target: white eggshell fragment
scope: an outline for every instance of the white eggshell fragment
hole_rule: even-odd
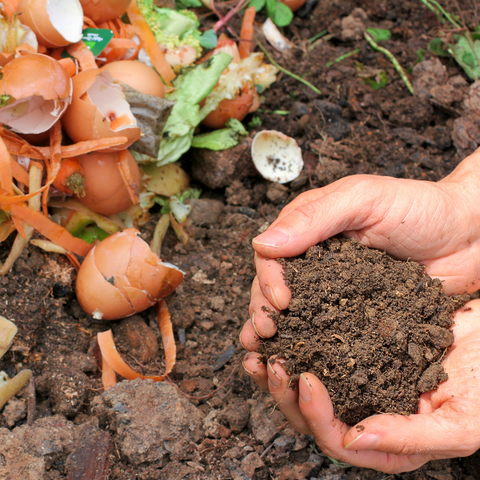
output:
[[[257,170],[265,179],[282,184],[292,181],[298,177],[304,165],[301,150],[297,143],[294,139],[274,130],[265,130],[257,133],[253,140],[251,149],[253,162]]]
[[[270,18],[267,19],[262,26],[262,31],[265,37],[270,44],[276,49],[280,51],[288,50],[292,48],[293,44],[285,37],[281,34],[279,30]]]

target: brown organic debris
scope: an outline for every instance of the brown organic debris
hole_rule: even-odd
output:
[[[448,378],[441,364],[447,348],[453,343],[453,335],[449,328],[451,324],[451,314],[468,300],[467,296],[448,297],[443,294],[440,280],[430,278],[419,263],[399,261],[379,251],[366,248],[354,240],[334,238],[310,248],[304,256],[279,260],[284,267],[285,282],[293,292],[288,310],[270,315],[278,326],[278,334],[271,339],[265,339],[260,349],[265,361],[274,354],[286,359],[286,370],[296,379],[301,372],[312,372],[324,382],[331,396],[337,417],[350,425],[376,413],[412,414],[417,411],[419,394],[433,389]]]

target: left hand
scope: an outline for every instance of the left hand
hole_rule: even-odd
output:
[[[406,416],[385,414],[368,417],[355,426],[350,427],[335,417],[333,407],[327,390],[317,377],[309,373],[302,374],[295,391],[289,384],[289,378],[281,364],[281,360],[267,366],[258,362],[259,353],[251,351],[244,358],[244,367],[260,387],[270,392],[292,427],[302,433],[313,435],[319,448],[328,456],[355,466],[370,468],[386,473],[398,473],[412,471],[433,459],[470,456],[480,447],[480,300],[473,300],[454,313],[454,329],[455,341],[445,358],[444,366],[449,378],[435,390],[421,395],[417,414]]]

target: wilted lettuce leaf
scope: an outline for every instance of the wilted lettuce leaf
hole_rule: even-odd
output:
[[[224,150],[232,148],[238,144],[241,136],[246,136],[248,133],[242,124],[242,123],[235,119],[231,118],[226,124],[226,128],[217,130],[207,133],[194,136],[192,142],[192,147],[200,148],[204,148],[217,151],[220,150]]]
[[[194,129],[200,123],[199,104],[214,88],[225,68],[230,64],[232,57],[222,51],[201,64],[183,70],[173,83],[175,90],[166,95],[167,99],[176,102],[164,128],[157,158],[157,165],[160,166],[177,160],[190,148]]]

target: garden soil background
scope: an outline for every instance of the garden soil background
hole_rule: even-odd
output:
[[[19,332],[10,351],[1,359],[0,366],[12,376],[23,367],[34,371],[35,391],[26,389],[0,413],[0,477],[14,480],[105,479],[172,479],[297,480],[317,478],[326,480],[383,479],[390,478],[447,480],[480,478],[480,456],[431,462],[415,472],[394,476],[334,463],[317,450],[311,437],[294,433],[270,397],[255,387],[241,368],[242,351],[237,337],[248,316],[250,286],[255,274],[251,239],[266,229],[286,204],[307,189],[321,187],[347,175],[363,173],[435,181],[445,176],[480,143],[480,127],[475,112],[479,93],[452,58],[434,58],[428,51],[429,41],[439,35],[440,25],[436,16],[418,1],[355,0],[319,0],[308,13],[295,19],[285,32],[296,46],[288,55],[269,50],[278,62],[321,89],[321,96],[283,73],[267,93],[260,111],[255,114],[262,122],[261,129],[276,129],[295,138],[303,151],[305,168],[299,178],[287,185],[272,184],[259,176],[252,167],[249,149],[255,130],[238,146],[227,152],[190,151],[180,162],[203,192],[201,199],[192,201],[190,240],[184,247],[170,231],[162,248],[162,257],[187,272],[184,283],[167,299],[174,326],[178,352],[177,364],[167,382],[125,381],[102,395],[95,340],[96,333],[112,327],[119,350],[132,367],[146,374],[161,373],[164,366],[159,332],[153,309],[118,322],[100,322],[86,315],[76,301],[74,291],[75,272],[65,258],[30,247],[16,263],[12,272],[0,280],[0,313],[18,324]],[[412,96],[387,58],[371,49],[363,38],[364,27],[389,28],[393,38],[383,43],[405,68],[416,89],[416,96]],[[449,12],[460,13],[471,30],[480,24],[480,8],[474,0],[443,2]],[[364,78],[378,78],[382,70],[388,77],[387,85],[375,91]],[[142,228],[142,235],[148,242],[159,214],[152,212],[151,222]],[[312,43],[309,39],[328,29],[328,38]],[[359,52],[341,62],[328,64],[357,48]],[[0,258],[6,258],[10,245],[2,244]]]

